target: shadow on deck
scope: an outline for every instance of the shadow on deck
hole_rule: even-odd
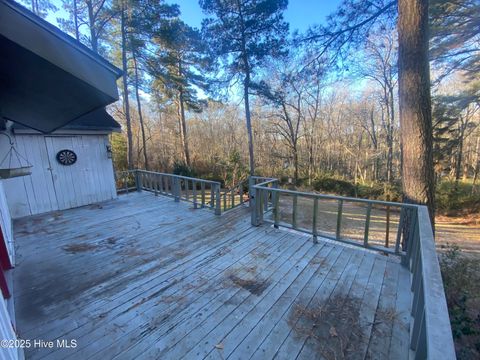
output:
[[[117,359],[246,358],[379,358],[407,358],[409,353],[410,287],[409,271],[396,258],[322,239],[315,245],[308,236],[267,226],[251,227],[248,209],[241,207],[219,216],[206,209],[194,210],[189,203],[178,203],[169,198],[144,192],[125,195],[106,203],[21,219],[14,224],[17,247],[17,265],[14,271],[17,326],[21,339],[76,340],[76,348],[26,349],[27,358]]]

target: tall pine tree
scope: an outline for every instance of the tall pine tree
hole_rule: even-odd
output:
[[[205,38],[209,41],[212,53],[219,58],[224,73],[232,81],[240,79],[242,83],[249,150],[249,162],[250,174],[254,175],[255,171],[254,150],[249,97],[253,79],[256,72],[268,57],[280,57],[285,52],[285,40],[288,35],[288,25],[283,18],[283,12],[288,4],[288,0],[200,0],[200,5],[208,17],[202,24]]]

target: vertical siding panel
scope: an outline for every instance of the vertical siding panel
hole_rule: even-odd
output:
[[[96,145],[96,136],[89,136],[84,140],[87,142],[89,151],[91,155],[90,169],[93,176],[93,189],[95,196],[95,202],[99,202],[103,200],[101,193],[101,182],[102,178],[99,167],[98,160],[98,153]]]
[[[114,174],[113,163],[111,158],[108,158],[106,149],[107,145],[110,145],[109,135],[103,135],[103,141],[106,161],[105,168],[106,175],[105,175],[107,190],[108,188],[109,199],[112,199],[117,197],[115,182]]]
[[[85,174],[88,179],[88,188],[90,195],[89,203],[94,203],[99,201],[97,185],[98,181],[98,175],[94,166],[96,162],[96,157],[92,149],[90,140],[91,136],[82,136],[82,145],[86,153],[88,152],[88,162],[86,165],[87,172]]]
[[[41,150],[41,137],[39,136],[30,135],[28,136],[19,136],[22,140],[26,149],[25,155],[27,155],[29,162],[33,165],[32,172],[30,176],[32,184],[32,189],[35,197],[37,209],[38,212],[46,212],[52,210],[52,206],[44,173],[46,169],[41,157],[42,148]]]
[[[89,203],[88,183],[85,181],[86,177],[87,167],[90,160],[86,153],[82,143],[82,136],[76,136],[72,138],[72,145],[71,149],[77,154],[77,162],[70,166],[66,167],[70,173],[74,186],[76,193],[76,205],[81,206]]]
[[[35,214],[39,212],[38,209],[37,201],[33,187],[32,175],[23,177],[28,201],[30,209],[30,214]],[[24,139],[21,136],[16,138],[17,151],[24,156],[30,153],[26,150],[29,148],[25,143]]]
[[[51,166],[46,143],[45,136],[39,137],[39,142],[40,156],[41,166],[43,167],[46,187],[50,201],[51,206],[50,211],[57,210],[59,209],[58,201],[53,182],[52,171],[50,170]]]

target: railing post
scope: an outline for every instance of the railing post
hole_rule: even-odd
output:
[[[367,248],[368,246],[369,229],[370,225],[371,211],[372,207],[372,203],[369,203],[367,207],[366,218],[365,222],[364,235],[364,247]]]
[[[249,195],[250,199],[249,201],[249,205],[251,208],[251,224],[254,226],[259,226],[258,217],[258,213],[257,215],[258,210],[256,205],[257,197],[257,191],[251,183],[249,178]]]
[[[201,184],[201,207],[204,208],[205,206],[205,184],[203,181]]]
[[[197,209],[197,185],[196,181],[192,181],[192,187],[193,201],[194,209]]]
[[[215,215],[221,215],[221,207],[220,190],[220,184],[216,184],[215,189]]]
[[[249,207],[252,208],[252,213],[254,210],[254,198],[255,190],[253,187],[255,184],[255,179],[251,176],[250,175],[248,180],[249,184],[248,190],[249,194]],[[253,222],[252,223],[253,225]]]
[[[337,220],[336,235],[336,239],[339,240],[341,235],[341,223],[343,207],[343,200],[339,198],[338,203]]]
[[[140,192],[142,189],[142,177],[141,173],[137,170],[134,170],[135,174],[136,187],[138,192]]]
[[[293,229],[296,229],[297,227],[297,207],[298,199],[297,195],[294,195],[293,197],[292,214],[292,225]]]
[[[175,202],[179,202],[180,200],[180,182],[178,177],[174,177],[173,180],[173,193],[175,201]]]
[[[276,192],[275,192],[272,193],[274,206],[274,226],[275,228],[279,228],[280,219],[280,215],[279,200],[280,194]]]
[[[318,209],[318,197],[314,198],[313,215],[312,231],[313,235],[313,241],[315,244],[318,243],[318,232],[317,227]]]

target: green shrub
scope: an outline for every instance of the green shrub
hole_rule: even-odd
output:
[[[480,357],[480,313],[479,309],[480,301],[480,265],[477,259],[462,255],[458,246],[449,244],[443,247],[446,251],[442,256],[440,263],[452,330],[456,345],[458,359],[473,359]]]
[[[480,192],[476,193],[472,191],[472,184],[467,182],[459,182],[456,188],[454,181],[442,181],[437,185],[436,192],[436,206],[437,210],[440,214],[451,215],[457,215],[460,213],[467,214],[480,212]]]
[[[323,192],[352,197],[356,195],[356,190],[355,185],[347,181],[326,177],[321,178],[317,179],[313,182],[313,188],[317,191]]]
[[[196,177],[196,174],[194,170],[183,162],[175,161],[173,167],[173,174],[178,175],[190,177]]]
[[[402,202],[402,194],[400,185],[396,184],[392,184],[380,183],[376,182],[369,184],[362,184],[358,185],[357,196],[361,198],[365,198],[373,200],[381,200],[385,201],[387,200],[397,202]]]

